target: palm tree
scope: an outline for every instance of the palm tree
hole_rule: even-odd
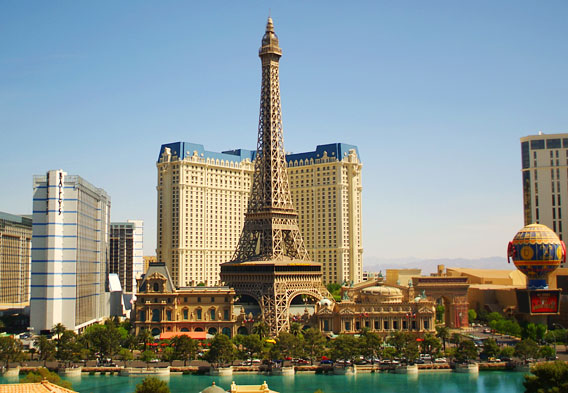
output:
[[[66,328],[62,323],[58,323],[51,329],[52,333],[57,335],[57,339],[59,342],[62,333],[65,332]]]
[[[268,336],[269,332],[269,328],[267,324],[262,320],[260,320],[253,325],[252,332],[253,334],[257,334],[262,339],[267,336]]]
[[[302,327],[300,323],[296,322],[292,322],[290,325],[290,333],[294,335],[294,336],[298,336],[300,333],[302,329]]]
[[[450,331],[448,327],[444,326],[441,326],[436,328],[437,332],[437,337],[441,339],[443,344],[444,352],[446,349],[446,340],[448,340],[450,336]]]
[[[143,343],[144,345],[144,350],[145,352],[147,348],[147,344],[152,341],[153,341],[154,338],[151,333],[149,329],[141,329],[138,334],[137,339],[139,343]]]

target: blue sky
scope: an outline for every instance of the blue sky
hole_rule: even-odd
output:
[[[15,213],[30,213],[32,204],[32,176],[57,168],[79,175],[111,194],[113,221],[141,217],[146,223],[145,252],[154,254],[156,215],[156,161],[161,144],[180,140],[201,143],[211,151],[256,147],[261,65],[257,55],[269,8],[284,52],[280,71],[286,151],[297,152],[313,150],[317,144],[343,142],[358,145],[363,163],[364,258],[423,258],[504,256],[507,243],[522,225],[522,206],[519,137],[532,134],[568,132],[568,23],[567,1],[397,1],[303,1],[281,2],[256,1],[192,2],[186,1],[0,2],[0,130],[1,137],[0,210]]]

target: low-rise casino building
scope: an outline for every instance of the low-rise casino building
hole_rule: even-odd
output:
[[[342,301],[337,303],[324,299],[319,302],[314,316],[318,327],[325,334],[357,334],[364,328],[384,336],[394,331],[407,331],[422,334],[428,332],[435,332],[435,302],[422,294],[416,294],[413,287],[391,286],[384,285],[382,276],[374,280],[361,283],[351,287],[343,287],[342,292]]]
[[[233,310],[234,306],[235,292],[231,287],[210,287],[200,286],[175,288],[165,263],[150,263],[146,273],[138,282],[138,292],[131,318],[133,322],[137,333],[142,329],[148,329],[156,336],[166,333],[188,332],[202,333],[213,335],[217,333],[222,333],[232,337],[236,332],[237,321],[245,320],[244,315],[234,315]]]

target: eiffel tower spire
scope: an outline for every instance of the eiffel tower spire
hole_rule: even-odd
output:
[[[298,226],[298,216],[293,206],[289,186],[283,142],[283,133],[279,81],[279,60],[282,54],[272,20],[269,17],[259,53],[262,64],[262,80],[257,149],[254,178],[243,229],[237,249],[233,258],[234,261],[258,260],[281,260],[286,258],[301,260],[309,260]]]
[[[321,263],[310,261],[298,226],[298,216],[293,206],[288,181],[286,159],[284,151],[279,82],[279,60],[282,54],[271,18],[269,18],[259,53],[262,65],[262,78],[257,151],[253,184],[243,228],[237,249],[232,260],[221,265],[221,280],[235,289],[238,296],[250,296],[258,301],[264,320],[270,329],[272,337],[289,327],[289,308],[292,301],[298,295],[308,295],[317,299],[331,296],[322,283]]]

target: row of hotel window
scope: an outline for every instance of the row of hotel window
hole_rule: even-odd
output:
[[[151,322],[161,322],[162,320],[161,309],[153,309],[151,312]],[[209,320],[213,321],[217,320],[216,309],[209,309]],[[172,321],[172,310],[166,310],[165,315],[165,321]],[[196,309],[196,320],[203,320],[203,311],[200,309]],[[140,321],[146,321],[146,311],[140,311],[139,313]],[[183,313],[183,320],[189,320],[189,310],[184,308]],[[230,320],[229,315],[229,310],[225,309],[223,313],[223,320]]]
[[[398,320],[393,320],[391,325],[391,321],[387,320],[383,320],[383,330],[408,330],[410,327],[410,330],[417,330],[417,321],[415,320],[410,321],[402,320],[400,325]],[[361,321],[356,321],[353,325],[351,321],[343,321],[345,331],[351,331],[353,326],[355,331],[360,331],[363,325],[367,330],[371,328],[371,320],[365,320],[362,325]],[[323,331],[331,331],[330,326],[330,320],[324,318],[322,327]],[[380,330],[381,325],[379,320],[374,320],[373,326],[374,330]],[[423,325],[425,330],[429,330],[429,320],[424,318]]]

